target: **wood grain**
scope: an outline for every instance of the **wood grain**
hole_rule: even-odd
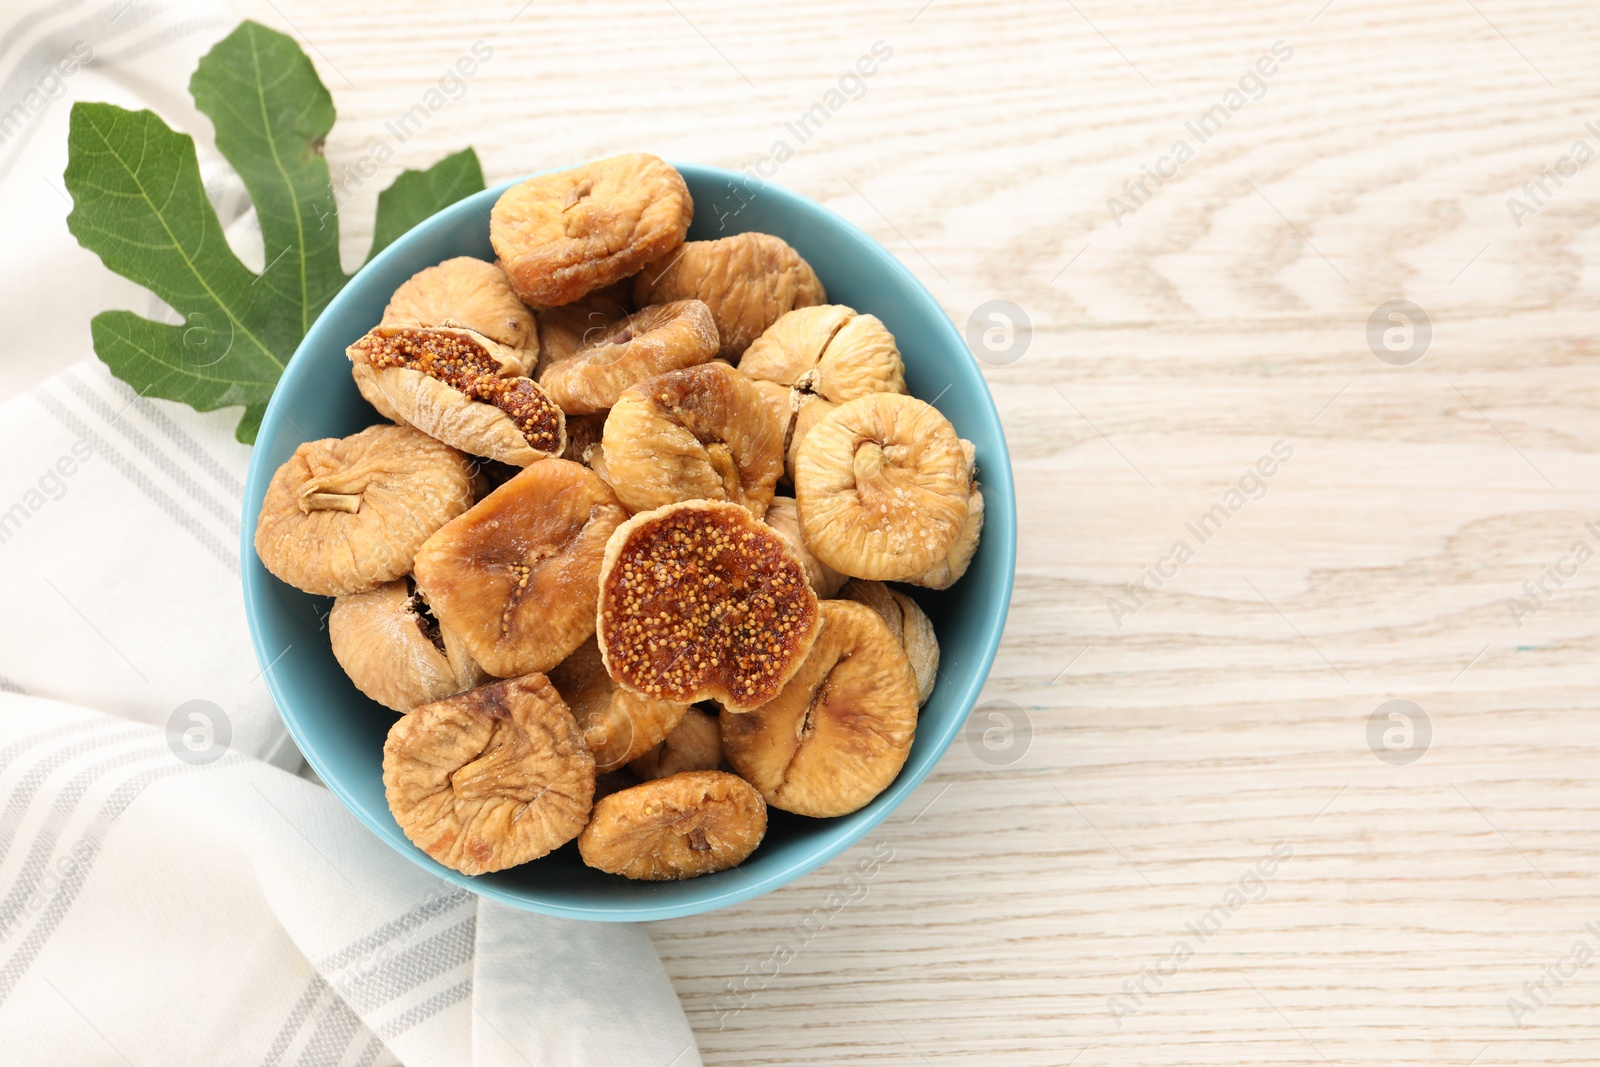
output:
[[[723,0],[574,4],[384,5],[278,0],[254,13],[308,40],[342,115],[327,150],[336,165],[359,158],[474,39],[491,42],[495,56],[352,200],[346,224],[351,261],[365,246],[371,199],[393,171],[474,143],[492,178],[632,148],[730,166],[750,166],[878,40],[894,55],[775,176],[864,226],[914,270],[960,326],[983,300],[1013,300],[1034,324],[1022,358],[986,369],[1012,446],[1021,520],[1017,594],[987,696],[1018,705],[1032,731],[1011,765],[989,766],[960,741],[907,807],[843,859],[763,900],[651,929],[711,1064],[1505,1064],[1594,1062],[1596,967],[1581,966],[1518,1024],[1507,1005],[1581,940],[1600,950],[1600,858],[1596,850],[1600,561],[1580,568],[1520,627],[1506,604],[1589,533],[1596,507],[1598,167],[1580,170],[1518,227],[1506,201],[1594,132],[1600,7],[1568,0],[1530,7],[1501,0],[1160,5],[1106,0],[752,5]],[[1294,453],[1139,612],[1116,623],[1106,606],[1280,440]],[[1170,181],[1117,225],[1106,203],[1159,158],[1278,41],[1294,52]],[[1396,298],[1425,308],[1434,336],[1420,363],[1391,367],[1368,349],[1367,318]],[[1392,697],[1419,704],[1433,727],[1424,758],[1392,767],[1367,748],[1367,718]],[[1185,926],[1202,921],[1275,845],[1294,851],[1203,944]],[[828,893],[875,848],[892,857],[835,913]],[[787,965],[762,974],[775,943],[802,942]],[[1173,966],[1167,956],[1186,937],[1195,954]],[[727,990],[757,973],[742,1001]]]

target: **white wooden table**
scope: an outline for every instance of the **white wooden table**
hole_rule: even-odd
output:
[[[353,189],[345,223],[351,261],[365,248],[373,198],[393,171],[474,144],[491,179],[630,149],[742,168],[791,143],[775,180],[822,201],[872,232],[922,279],[960,326],[984,300],[1012,300],[1034,324],[1027,350],[987,371],[1011,444],[1020,498],[1020,562],[1008,633],[987,692],[1032,728],[985,761],[960,741],[907,806],[844,859],[761,901],[651,928],[710,1064],[1588,1064],[1600,1059],[1600,891],[1599,562],[1564,563],[1576,542],[1600,551],[1596,352],[1600,281],[1600,169],[1561,164],[1578,140],[1600,152],[1600,8],[1577,0],[1178,4],[1072,0],[750,4],[725,0],[558,4],[272,1],[243,9],[302,38],[334,94],[341,118],[326,148],[337,171],[390,142],[397,156],[379,178]],[[478,39],[494,51],[465,89],[402,143],[387,129]],[[893,54],[801,144],[790,130],[878,42]],[[1389,699],[1414,701],[1409,751],[1369,747],[1368,718]],[[1398,333],[1369,346],[1368,318],[1396,299],[1424,308],[1432,339]],[[1170,572],[1136,612],[1107,608],[1148,567]],[[828,894],[873,849],[886,861],[845,906]],[[1293,454],[1258,483],[1246,473],[1279,442]],[[1577,573],[1547,579],[1538,611],[1523,589],[1552,567]],[[1186,526],[1220,503],[1203,544]],[[1406,744],[1405,722],[1385,720],[1392,746]],[[782,967],[770,962],[778,942],[800,948]]]

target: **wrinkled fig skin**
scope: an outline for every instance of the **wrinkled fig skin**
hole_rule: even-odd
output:
[[[660,881],[684,879],[727,869],[744,861],[761,842],[767,827],[766,805],[757,791],[735,775],[712,770],[684,772],[613,793],[596,804],[593,817],[579,838],[579,851],[586,865],[631,879]]]
[[[601,443],[607,477],[624,504],[635,513],[690,499],[725,500],[745,506],[758,518],[765,514],[783,470],[782,428],[769,405],[750,380],[725,363],[713,362],[651,378],[623,392],[605,422]]]
[[[352,378],[362,396],[383,417],[399,425],[407,425],[406,421],[389,401],[378,383],[377,373],[369,364],[353,362],[351,366]]]
[[[710,309],[721,340],[720,357],[735,361],[758,337],[791,309],[821,304],[827,299],[823,286],[811,266],[787,243],[773,234],[744,233],[713,241],[690,241],[661,259],[644,267],[634,280],[634,298],[640,306],[686,299],[701,299]]]
[[[863,605],[841,599],[822,602],[822,627],[806,660],[775,700],[745,715],[722,715],[720,721],[724,755],[735,771],[757,788],[772,807],[806,816],[826,818],[858,811],[890,785],[909,756],[918,714],[918,683],[903,649],[879,614]]]
[[[789,390],[788,405],[793,414],[786,440],[786,470],[792,481],[798,446],[810,427],[842,403],[875,392],[905,393],[904,365],[893,336],[876,316],[860,314],[843,305],[824,305],[791,310],[764,332],[745,352],[738,365],[741,372],[763,384],[765,393],[778,386]]]
[[[608,674],[594,638],[589,639],[549,673],[551,680],[575,717],[600,772],[614,771],[659,745],[679,724],[689,706],[635,694],[619,686]]]
[[[775,496],[764,517],[766,522],[786,538],[802,562],[812,589],[820,599],[827,599],[837,595],[847,579],[816,559],[806,545],[801,531],[797,505],[793,498]]]
[[[495,264],[470,257],[456,257],[418,272],[396,290],[385,310],[380,324],[388,326],[459,327],[476,332],[519,354],[519,374],[530,374],[538,357],[538,331],[533,313],[518,299],[503,271]]]
[[[403,714],[422,704],[446,698],[481,684],[488,679],[457,639],[443,632],[429,616],[406,580],[392,581],[369,591],[336,598],[328,618],[328,630],[334,656],[357,687],[372,700]]]
[[[676,170],[655,156],[635,153],[598,161],[565,171],[532,177],[503,193],[490,213],[490,238],[502,266],[522,300],[536,307],[561,307],[634,274],[646,264],[669,254],[682,243],[694,213],[689,190]]]
[[[880,582],[857,579],[850,579],[841,596],[869,606],[882,617],[905,651],[917,679],[920,705],[927,702],[937,682],[940,652],[936,634],[929,618],[911,597]]]
[[[384,747],[383,780],[390,809],[407,838],[442,864],[469,876],[498,871],[538,858],[578,836],[590,817],[596,778],[594,764],[573,718],[543,675],[530,674],[421,706],[394,723]]]
[[[609,410],[626,388],[664,373],[704,363],[714,358],[720,343],[709,309],[697,299],[650,306],[629,317],[608,333],[593,338],[566,359],[551,364],[540,374],[539,383],[568,415],[584,415]]]
[[[476,661],[497,678],[551,669],[573,652],[594,632],[598,578],[607,540],[627,514],[603,481],[582,465],[551,458],[524,470],[464,514],[441,528],[416,555],[415,580],[440,622],[459,636]]]
[[[290,585],[316,595],[337,596],[363,592],[408,574],[422,542],[471,505],[474,482],[468,460],[457,451],[412,428],[379,424],[344,439],[325,439],[303,443],[274,475],[263,500],[254,548],[268,570]]]
[[[682,703],[713,699],[734,712],[752,709],[775,696],[799,665],[815,637],[818,619],[817,603],[799,559],[784,538],[735,504],[694,500],[639,514],[616,529],[607,545],[601,573],[597,629],[599,645],[611,676],[633,692]]]
[[[967,521],[971,468],[951,424],[935,408],[911,396],[877,392],[841,405],[809,430],[800,444],[795,471],[796,497],[805,541],[817,559],[846,576],[879,580],[905,580],[923,574],[949,553]]]
[[[968,499],[966,519],[959,534],[944,557],[939,560],[927,571],[907,579],[908,583],[936,590],[947,589],[964,576],[976,552],[981,536],[984,517],[984,498],[980,490],[974,487]]]
[[[654,780],[687,771],[720,769],[723,764],[718,716],[692,705],[677,726],[662,742],[629,763],[628,768],[641,780]]]
[[[468,329],[379,325],[346,350],[357,386],[381,412],[469,453],[522,467],[565,450],[564,414],[534,381],[522,374],[522,355]]]
[[[549,367],[570,357],[581,348],[614,333],[622,321],[636,310],[632,300],[632,280],[628,279],[595,291],[562,307],[536,309],[541,353],[534,378],[540,378]]]
[[[836,404],[875,392],[905,392],[904,365],[894,338],[880,320],[841,305],[822,305],[794,309],[783,316],[754,341],[740,358],[739,369],[754,379],[765,380],[811,392]]]

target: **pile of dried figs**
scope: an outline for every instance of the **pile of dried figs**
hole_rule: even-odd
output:
[[[575,839],[587,865],[632,879],[682,879],[739,865],[763,840],[769,806],[818,819],[855,812],[883,791],[903,768],[940,655],[931,623],[914,601],[886,581],[943,590],[961,577],[976,550],[984,515],[971,446],[932,405],[908,395],[896,340],[877,317],[828,302],[818,275],[785,240],[757,233],[686,242],[694,205],[681,175],[654,155],[626,155],[527,180],[500,196],[489,222],[497,263],[457,257],[421,271],[396,290],[379,324],[347,349],[355,385],[387,422],[348,437],[303,443],[270,481],[254,543],[264,565],[289,585],[335,599],[327,621],[334,655],[363,694],[398,713],[383,752],[387,802],[407,837],[439,862],[472,876],[529,862]]]

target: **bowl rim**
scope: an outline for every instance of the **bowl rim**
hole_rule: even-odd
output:
[[[985,621],[970,681],[955,699],[960,711],[932,736],[933,755],[921,769],[907,766],[869,807],[840,818],[852,821],[825,843],[800,858],[756,879],[741,870],[743,884],[727,881],[729,888],[675,903],[573,905],[537,899],[457,872],[437,862],[409,841],[398,828],[376,827],[316,747],[308,745],[301,719],[275,674],[275,654],[266,648],[258,618],[271,574],[253,565],[255,519],[274,469],[266,470],[265,450],[253,445],[242,504],[241,541],[244,606],[251,643],[279,715],[301,753],[321,781],[357,821],[424,871],[478,895],[515,908],[565,918],[611,922],[654,921],[706,913],[763,896],[830,862],[883,823],[932,772],[965,725],[987,681],[1005,628],[1013,593],[1016,556],[1015,488],[1004,428],[992,395],[973,361],[980,389],[980,416],[991,423],[997,453],[984,464],[982,481],[986,491],[985,539],[998,538],[1000,603],[993,616]],[[472,212],[488,219],[488,211],[504,191],[530,177],[571,168],[555,166],[523,175],[462,198],[413,226],[364,264],[328,303],[301,340],[279,378],[258,430],[257,441],[269,439],[287,417],[277,403],[292,383],[316,364],[309,350],[326,345],[318,330],[368,275],[385,270],[392,261],[404,259],[417,236]],[[944,309],[910,269],[871,236],[827,206],[780,185],[740,172],[710,165],[668,161],[676,170],[708,181],[736,183],[779,202],[787,209],[824,213],[875,261],[875,268],[901,277],[922,315],[950,335],[962,351],[971,351]]]

